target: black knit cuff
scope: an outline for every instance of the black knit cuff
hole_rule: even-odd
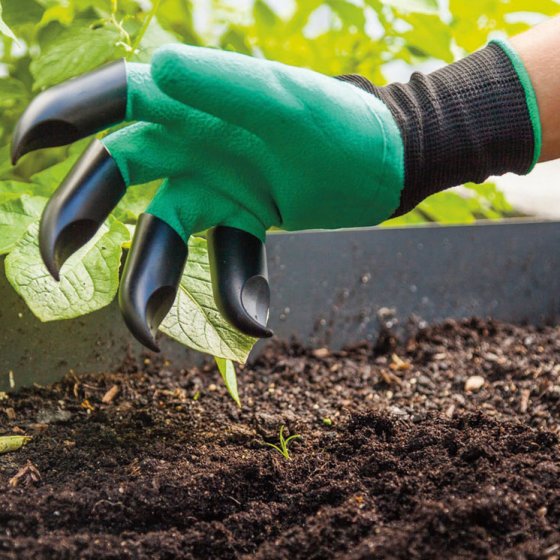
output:
[[[431,194],[468,182],[482,183],[490,176],[513,172],[519,174],[527,173],[533,165],[535,149],[535,135],[524,87],[510,58],[498,44],[491,43],[483,49],[455,63],[427,75],[415,72],[407,84],[396,83],[383,87],[377,87],[361,76],[349,75],[337,78],[351,83],[380,98],[388,107],[396,121],[402,135],[405,153],[405,184],[401,197],[401,203],[394,216],[405,214]]]

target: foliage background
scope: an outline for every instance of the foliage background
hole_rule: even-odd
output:
[[[6,254],[6,273],[11,283],[41,320],[69,318],[106,306],[116,294],[122,248],[127,244],[138,214],[142,211],[158,185],[133,186],[103,231],[78,256],[67,263],[61,284],[53,283],[40,262],[36,245],[37,220],[48,196],[54,191],[86,144],[84,140],[71,147],[46,150],[27,155],[13,168],[9,160],[10,135],[18,118],[32,98],[43,89],[121,57],[134,61],[148,62],[154,49],[167,42],[180,42],[228,49],[310,68],[326,74],[360,73],[381,86],[395,70],[405,75],[411,67],[433,68],[453,61],[484,45],[491,36],[517,34],[543,18],[560,12],[560,5],[554,0],[210,0],[196,2],[182,0],[1,0],[0,99],[0,254]],[[254,342],[227,327],[213,306],[204,241],[196,238],[190,250],[194,257],[188,265],[177,302],[162,329],[184,343],[223,358],[243,361]],[[388,224],[419,223],[429,220],[450,223],[467,223],[479,218],[497,219],[512,212],[510,206],[493,184],[467,186],[462,192],[448,191],[429,198],[414,211]]]

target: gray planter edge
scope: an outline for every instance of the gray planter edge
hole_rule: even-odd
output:
[[[381,325],[379,312],[395,324],[403,325],[412,317],[430,323],[452,318],[479,316],[515,322],[527,321],[536,324],[556,321],[560,313],[560,221],[538,222],[521,220],[468,226],[430,226],[271,234],[267,243],[272,302],[270,322],[280,340],[296,339],[307,346],[327,346],[334,348],[376,338]],[[127,355],[142,356],[143,350],[131,337],[124,326],[115,303],[99,311],[75,320],[43,324],[37,320],[7,282],[2,269],[0,281],[0,392],[36,383],[43,385],[53,382],[72,370],[77,374],[107,372],[117,368]],[[167,338],[162,343],[163,354],[178,367],[188,367],[204,359],[204,355],[188,350]]]

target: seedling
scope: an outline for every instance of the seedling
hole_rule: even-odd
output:
[[[301,435],[297,434],[292,435],[287,438],[285,438],[283,434],[285,426],[283,424],[280,429],[279,436],[279,445],[273,444],[265,441],[265,445],[273,448],[279,452],[285,459],[289,460],[291,459],[289,453],[288,448],[291,442],[296,439],[301,439]]]

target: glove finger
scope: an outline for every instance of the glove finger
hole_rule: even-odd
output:
[[[183,240],[170,225],[163,220],[146,212],[140,216],[121,279],[119,290],[119,304],[124,320],[132,334],[144,345],[154,351],[159,351],[155,338],[158,328],[174,302],[188,254],[187,240]]]
[[[214,299],[220,312],[225,319],[240,331],[250,336],[264,338],[272,336],[273,332],[267,326],[270,302],[270,291],[268,279],[265,244],[258,238],[242,229],[226,226],[217,226],[208,231],[208,249]]]
[[[251,213],[237,201],[202,180],[198,176],[188,175],[169,178],[163,183],[149,205],[146,211],[169,223],[183,239],[187,240],[190,234],[204,231],[217,225],[225,225],[246,231],[264,242],[266,228],[258,217]],[[233,185],[230,190],[236,190]]]
[[[226,121],[251,130],[265,122],[278,118],[286,118],[294,109],[301,108],[301,102],[283,87],[282,82],[288,68],[295,74],[309,71],[288,67],[278,63],[257,59],[236,53],[183,45],[170,45],[158,49],[154,55],[151,68],[154,81],[163,92],[181,102],[201,111],[206,112]]]
[[[111,155],[119,169],[125,184],[129,186],[144,183],[173,175],[183,174],[192,164],[189,151],[186,145],[181,146],[181,140],[162,125],[143,122],[128,126],[106,136],[101,141]]]
[[[59,270],[67,258],[90,240],[126,192],[126,186],[116,163],[102,143],[95,140],[85,151],[45,206],[40,222],[39,243],[42,258],[48,270],[56,280],[59,276]]]
[[[128,186],[157,179],[179,170],[178,165],[189,164],[188,158],[173,158],[174,142],[159,124],[139,123],[122,129],[106,137],[101,141],[94,141],[75,165],[46,205],[41,221],[39,239],[42,258],[53,277],[58,278],[60,269],[65,260],[86,243],[96,232],[124,195]]]
[[[39,94],[29,105],[17,123],[13,135],[11,157],[14,164],[26,153],[42,148],[66,145],[123,121],[125,117],[127,100],[127,87],[126,64],[121,60],[50,88]]]
[[[154,123],[165,124],[190,119],[189,115],[193,110],[164,94],[153,82],[149,65],[145,64],[130,63],[120,60],[52,87],[39,94],[29,105],[15,127],[12,144],[12,162],[16,163],[24,154],[42,148],[66,145],[122,122],[140,120]]]
[[[125,121],[142,121],[166,125],[183,121],[190,121],[194,110],[164,93],[155,83],[151,74],[150,64],[126,63],[127,81],[127,95]]]
[[[170,225],[186,243],[191,232],[199,232],[213,227],[208,234],[208,241],[214,298],[221,313],[228,322],[245,334],[257,337],[269,337],[273,332],[266,327],[270,298],[264,241],[264,228],[259,221],[229,199],[220,195],[195,178],[179,177],[165,181],[146,211]]]

